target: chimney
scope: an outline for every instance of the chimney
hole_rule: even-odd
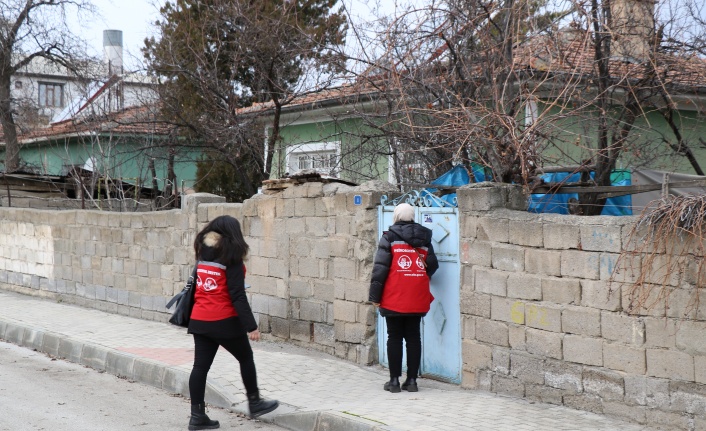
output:
[[[614,0],[611,7],[612,23],[612,32],[611,57],[628,62],[643,62],[649,59],[651,44],[655,34],[655,6],[656,0]]]
[[[123,71],[123,45],[122,30],[103,30],[104,63],[109,76],[118,75],[122,75]]]

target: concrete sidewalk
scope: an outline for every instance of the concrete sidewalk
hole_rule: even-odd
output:
[[[612,430],[631,431],[646,430],[643,426],[554,405],[534,403],[482,392],[463,390],[456,386],[423,379],[419,380],[420,392],[391,394],[381,390],[387,375],[381,367],[362,367],[330,356],[280,343],[262,342],[253,344],[260,388],[263,396],[280,400],[282,407],[260,419],[297,431],[458,430],[592,430]],[[0,339],[114,374],[188,396],[188,381],[193,355],[192,339],[185,330],[163,323],[146,321],[12,293],[0,291]],[[209,375],[206,399],[208,403],[243,413],[248,412],[237,363],[226,351],[220,351]]]

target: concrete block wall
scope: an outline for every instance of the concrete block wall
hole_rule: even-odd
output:
[[[193,266],[193,239],[197,231],[216,216],[228,214],[241,220],[244,235],[251,248],[246,264],[248,269],[246,282],[251,285],[248,294],[262,330],[278,338],[322,350],[359,363],[369,364],[377,360],[374,307],[366,303],[373,256],[377,242],[377,205],[383,192],[363,186],[358,188],[313,182],[290,188],[276,195],[259,195],[241,204],[226,204],[221,196],[195,194],[184,197],[181,210],[146,213],[124,213],[74,210],[60,211],[0,207],[0,288],[51,298],[115,313],[153,320],[167,321],[169,314],[164,307],[167,300],[182,288]],[[357,194],[362,198],[359,204],[353,201]]]
[[[87,200],[83,203],[81,199],[69,198],[48,198],[33,196],[12,195],[9,200],[7,194],[0,194],[0,207],[44,209],[59,210],[84,209],[98,209],[104,211],[127,212],[146,212],[155,211],[157,207],[163,208],[166,202],[155,202],[154,200],[142,199],[139,202],[132,199],[124,200],[113,198],[105,198],[98,200]]]
[[[192,235],[188,215],[180,210],[152,213],[119,213],[73,210],[66,211],[2,208],[0,224],[0,287],[33,295],[48,297],[106,311],[145,319],[166,321],[165,302],[181,289],[188,273],[188,250]]]
[[[353,188],[341,185],[311,182],[289,188],[280,193],[272,195],[259,195],[245,202],[231,213],[241,220],[244,234],[251,249],[246,263],[247,269],[246,283],[250,284],[248,295],[262,331],[271,333],[275,337],[297,344],[315,348],[358,363],[369,364],[377,360],[375,336],[375,311],[372,305],[366,303],[373,257],[377,241],[377,204],[382,193],[365,187]],[[223,204],[200,205],[198,212],[199,228],[228,210]],[[356,205],[353,198],[357,195],[361,195],[361,203]]]
[[[547,214],[541,215],[508,209],[517,207],[510,188],[463,188],[459,195],[462,286],[461,291],[463,334],[463,386],[610,415],[667,429],[683,430],[706,429],[706,341],[706,315],[698,298],[704,286],[696,286],[693,269],[667,279],[669,298],[660,297],[657,284],[649,294],[649,307],[637,307],[629,294],[637,267],[626,264],[616,267],[620,250],[635,250],[635,245],[627,242],[635,217],[585,217]],[[667,258],[660,255],[653,264],[657,269]],[[662,283],[659,274],[654,277],[654,283]],[[619,282],[610,282],[612,273]]]

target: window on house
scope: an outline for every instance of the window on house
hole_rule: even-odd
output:
[[[398,169],[400,183],[426,184],[430,181],[428,177],[428,170],[423,163],[412,163],[400,162]],[[397,182],[394,178],[389,179],[393,184]]]
[[[39,82],[39,106],[46,107],[63,107],[63,85],[55,83],[43,83]]]
[[[338,175],[340,162],[340,142],[329,142],[325,143],[305,144],[287,147],[287,169],[290,174],[307,169],[312,169],[323,175],[335,177]]]
[[[424,153],[410,151],[406,151],[398,149],[396,158],[392,156],[389,157],[388,181],[393,184],[401,183],[402,184],[408,183],[425,184],[430,182],[428,165],[423,161],[427,158]],[[414,186],[404,188],[414,189]]]

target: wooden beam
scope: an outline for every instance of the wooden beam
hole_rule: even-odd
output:
[[[630,194],[634,194],[651,191],[662,190],[664,184],[649,184],[645,185],[615,186],[588,186],[582,187],[557,185],[553,186],[549,185],[544,185],[536,187],[532,190],[532,194],[542,193],[549,194],[591,193],[604,193],[603,197],[612,197]],[[668,188],[706,187],[706,179],[701,179],[697,180],[681,181],[668,183]]]
[[[596,170],[596,167],[593,165],[583,165],[579,166],[570,166],[566,167],[560,166],[552,166],[537,168],[537,173],[568,173],[570,174],[582,172],[591,172]]]

